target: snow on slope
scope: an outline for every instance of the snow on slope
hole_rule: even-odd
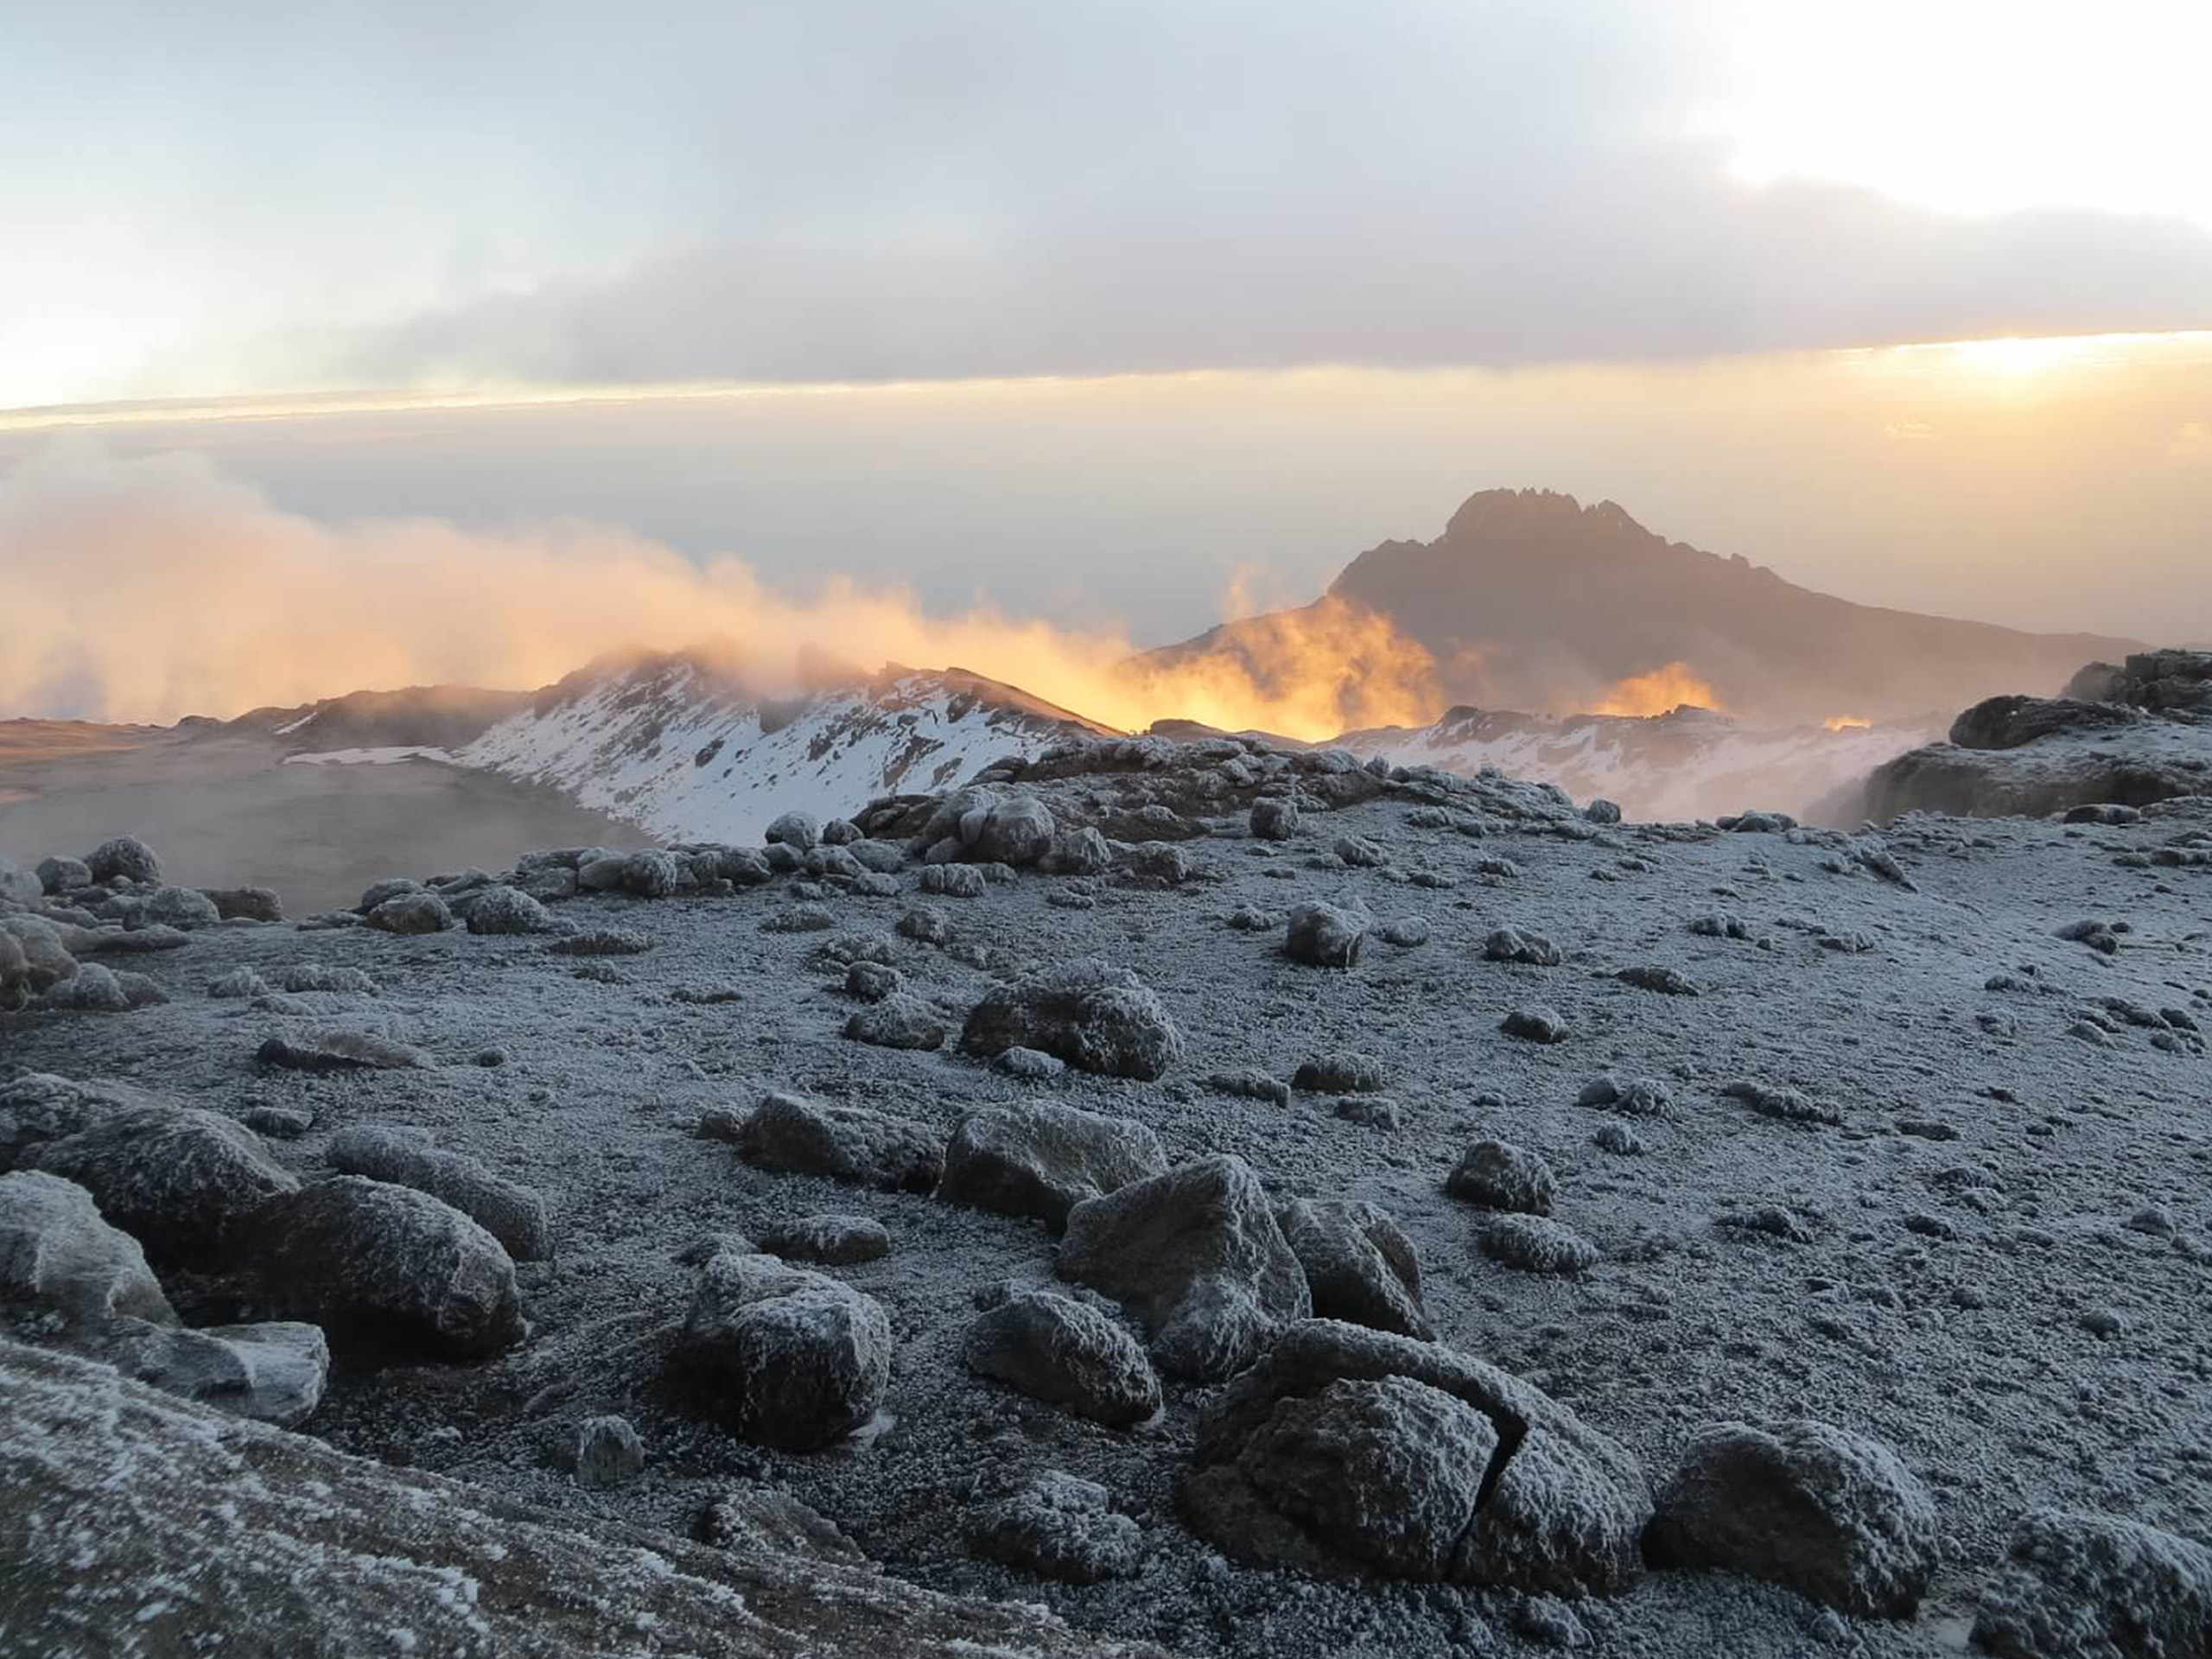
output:
[[[1109,730],[1012,688],[958,670],[925,672],[896,670],[790,698],[765,697],[695,653],[671,653],[594,665],[562,682],[456,753],[457,762],[560,788],[582,805],[641,825],[665,839],[757,842],[773,817],[792,809],[841,817],[887,793],[946,788],[1007,753],[1031,753],[1076,734]]]
[[[1553,717],[1455,708],[1430,727],[1377,728],[1347,734],[1338,742],[1361,755],[1383,755],[1396,764],[1429,764],[1465,774],[1491,765],[1511,776],[1557,784],[1578,801],[1601,796],[1617,802],[1633,820],[1680,820],[1712,817],[1755,805],[1807,816],[1821,798],[1866,777],[1873,767],[1938,735],[1937,723],[1899,722],[1832,731],[1818,726],[1759,730],[1711,711],[1686,706],[1651,718],[1584,715]]]

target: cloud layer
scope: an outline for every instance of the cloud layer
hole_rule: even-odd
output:
[[[127,460],[75,440],[54,444],[0,476],[0,593],[8,595],[9,625],[0,630],[0,711],[16,714],[154,722],[301,703],[353,690],[445,683],[532,690],[611,650],[715,644],[755,664],[764,690],[787,688],[809,648],[872,671],[888,661],[920,668],[958,666],[1005,681],[1091,718],[1133,729],[1167,715],[1320,738],[1354,727],[1427,720],[1442,706],[1431,660],[1376,619],[1329,607],[1274,625],[1256,667],[1212,662],[1138,674],[1124,665],[1134,647],[1117,630],[1077,631],[980,608],[955,617],[929,613],[906,592],[831,577],[802,597],[770,588],[745,562],[724,556],[700,563],[620,528],[573,520],[489,533],[428,518],[326,523],[286,512],[200,457],[176,452]]]
[[[1560,6],[1530,0],[850,0],[607,8],[492,0],[461,15],[416,0],[299,25],[296,8],[241,0],[218,35],[182,13],[135,17],[124,52],[105,4],[58,14],[14,69],[0,64],[0,137],[27,147],[71,124],[69,175],[0,178],[19,253],[0,276],[0,402],[353,385],[880,380],[1336,364],[1418,365],[1649,359],[1998,334],[2165,329],[2212,321],[2212,232],[2192,221],[2074,210],[1976,218],[1934,213],[1835,183],[1741,181],[1732,138],[1708,117],[1750,80],[1797,85],[1806,59],[1736,64],[1731,49],[1751,37],[1739,0]],[[1978,155],[2007,138],[1977,124],[1977,65],[1959,63],[1955,144]],[[1882,123],[1881,85],[1866,85],[1865,123]],[[92,85],[110,120],[78,119]],[[2107,82],[2085,61],[2080,96]]]

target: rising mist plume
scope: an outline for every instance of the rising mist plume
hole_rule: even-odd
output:
[[[86,442],[62,442],[0,476],[0,591],[10,594],[8,625],[0,631],[0,710],[145,722],[303,702],[357,689],[448,683],[527,689],[550,683],[594,657],[627,646],[680,647],[709,637],[732,642],[772,686],[808,647],[863,665],[960,666],[1009,683],[1090,718],[1133,730],[1167,715],[1316,740],[1356,727],[1425,722],[1444,706],[1430,655],[1371,613],[1338,603],[1265,620],[1253,635],[1257,666],[1213,659],[1173,666],[1128,662],[1136,647],[1117,630],[1080,631],[980,608],[956,617],[929,615],[908,594],[832,577],[808,597],[772,589],[740,557],[700,561],[617,527],[575,520],[490,531],[427,518],[327,523],[288,512],[196,455],[119,458]]]

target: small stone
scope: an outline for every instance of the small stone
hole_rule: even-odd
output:
[[[863,959],[852,963],[848,970],[844,988],[848,994],[871,1003],[882,1001],[899,992],[903,987],[903,977],[896,969],[882,963]]]
[[[1615,973],[1614,979],[1643,989],[1673,995],[1694,996],[1699,994],[1697,986],[1675,969],[1653,965],[1639,965],[1623,969]]]
[[[1524,1214],[1499,1214],[1486,1221],[1478,1236],[1482,1254],[1506,1266],[1534,1274],[1571,1276],[1588,1271],[1599,1259],[1595,1247],[1576,1232],[1557,1222]]]
[[[1034,1049],[1017,1046],[1002,1051],[995,1058],[993,1064],[997,1069],[1025,1080],[1042,1082],[1058,1078],[1067,1069],[1065,1062],[1056,1057]]]
[[[1287,918],[1284,952],[1291,960],[1313,966],[1349,969],[1357,965],[1364,938],[1365,922],[1333,906],[1310,902],[1293,907]]]
[[[760,1249],[779,1257],[834,1266],[854,1265],[882,1258],[889,1253],[891,1241],[887,1228],[872,1217],[823,1213],[772,1224],[759,1234]]]
[[[1548,1215],[1556,1185],[1552,1172],[1540,1157],[1510,1143],[1485,1139],[1471,1147],[1448,1177],[1445,1187],[1449,1195],[1492,1210],[1541,1216]]]
[[[1567,1041],[1569,1033],[1565,1021],[1556,1011],[1547,1007],[1511,1010],[1501,1021],[1500,1029],[1506,1035],[1548,1045]]]
[[[641,1474],[645,1461],[643,1443],[637,1429],[625,1417],[609,1414],[587,1419],[579,1426],[575,1449],[575,1479],[579,1486],[593,1490],[612,1489],[626,1484]]]
[[[1106,1488],[1058,1471],[1046,1471],[1009,1499],[987,1510],[969,1537],[969,1548],[975,1555],[1069,1583],[1089,1584],[1135,1577],[1140,1568],[1141,1535],[1135,1521],[1114,1510]]]
[[[1296,1090],[1338,1095],[1380,1091],[1385,1084],[1381,1063],[1371,1057],[1356,1052],[1342,1052],[1313,1056],[1302,1062],[1294,1072],[1291,1086]]]
[[[1484,956],[1488,960],[1543,967],[1558,966],[1564,961],[1564,952],[1545,936],[1510,927],[1502,927],[1492,931],[1485,941]]]
[[[918,998],[901,992],[856,1011],[849,1017],[842,1032],[847,1039],[880,1047],[913,1051],[934,1050],[943,1046],[947,1031],[933,1009]]]

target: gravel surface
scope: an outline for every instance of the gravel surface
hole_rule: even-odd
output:
[[[552,906],[563,923],[645,940],[628,955],[560,955],[541,937],[226,923],[132,960],[171,1000],[124,1014],[0,1014],[0,1067],[126,1079],[235,1117],[307,1113],[313,1127],[268,1149],[302,1179],[327,1175],[333,1137],[365,1125],[404,1125],[547,1200],[555,1253],[515,1267],[528,1340],[484,1363],[342,1365],[304,1430],[343,1450],[445,1475],[577,1517],[692,1534],[718,1495],[769,1484],[810,1503],[891,1573],[938,1590],[1045,1604],[1077,1626],[1201,1656],[1445,1655],[1578,1647],[1622,1656],[1955,1653],[2024,1515],[2050,1506],[2212,1536],[2212,1073],[2191,1026],[2212,1023],[2212,868],[2114,861],[2212,830],[2212,810],[2171,804],[2126,826],[1910,817],[1885,830],[1887,855],[1832,835],[1590,823],[1564,810],[1513,820],[1389,793],[1305,818],[1291,840],[1254,840],[1242,814],[1216,816],[1166,874],[1156,858],[1087,878],[1020,871],[968,898],[920,893],[918,860],[880,898],[791,874],[719,897],[582,896]],[[1235,1565],[1183,1526],[1175,1497],[1213,1389],[1166,1377],[1163,1411],[1130,1431],[1109,1427],[969,1373],[962,1344],[995,1286],[1057,1283],[1047,1226],[870,1185],[753,1169],[701,1119],[742,1116],[773,1090],[921,1123],[941,1142],[971,1109],[1049,1101],[1143,1124],[1174,1165],[1231,1154],[1257,1171],[1270,1196],[1371,1202],[1411,1241],[1436,1340],[1516,1373],[1635,1453],[1656,1491],[1707,1425],[1813,1418],[1881,1443],[1934,1499],[1943,1560],[1914,1618],[1851,1620],[1788,1591],[1709,1571],[1649,1571],[1623,1595],[1567,1602],[1504,1590],[1307,1579]],[[788,1453],[744,1443],[690,1408],[665,1374],[712,1234],[760,1237],[812,1217],[872,1219],[890,1239],[880,1258],[810,1267],[879,1300],[893,1332],[889,1381],[873,1424],[827,1451]],[[1179,1056],[1155,1081],[1005,1066],[960,1050],[966,1015],[1000,982],[1084,957],[1134,971],[1180,1032]],[[1136,1527],[1135,1576],[1068,1584],[973,1554],[969,1538],[1049,1471],[1097,1483]],[[307,1017],[204,988],[244,968],[276,986],[302,963],[362,971],[376,993],[312,992],[315,1020],[403,1041],[435,1063],[389,1070],[286,1071],[255,1057]],[[1590,1247],[1586,1271],[1528,1271],[1485,1243],[1497,1218],[1446,1187],[1471,1147],[1492,1140],[1549,1170],[1548,1222]],[[948,1033],[935,1049],[855,1041],[845,959],[884,960]],[[1349,970],[1288,960],[1281,917],[1317,901],[1370,920]],[[645,1461],[635,1479],[586,1488],[572,1470],[580,1426],[613,1414],[636,1426]],[[163,1281],[189,1325],[263,1317],[250,1279],[170,1274]],[[1346,1055],[1357,1093],[1250,1087]],[[1550,940],[1559,963],[1489,959],[1499,928]],[[1516,1009],[1554,1014],[1564,1039],[1530,1042],[1500,1029]],[[2107,922],[2113,950],[2058,935],[2084,919]],[[894,925],[926,902],[950,930]]]

